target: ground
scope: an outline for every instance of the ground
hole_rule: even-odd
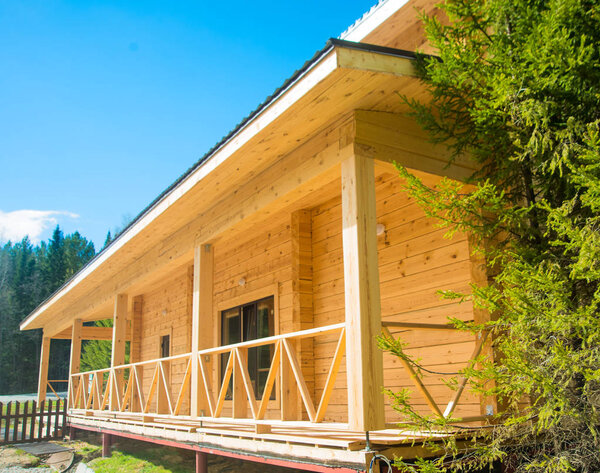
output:
[[[67,470],[68,473],[74,473],[79,463],[84,462],[94,471],[100,473],[119,473],[125,471],[135,473],[193,473],[195,469],[195,453],[191,451],[167,447],[158,446],[153,444],[125,439],[114,439],[111,457],[101,458],[100,438],[90,434],[85,440],[54,442],[71,449],[75,452],[75,460],[72,467]],[[12,446],[0,447],[0,473],[48,473],[52,471],[44,463],[45,457],[38,458]],[[252,473],[297,473],[301,471],[223,457],[209,454],[208,461],[209,473],[231,473],[235,472]]]

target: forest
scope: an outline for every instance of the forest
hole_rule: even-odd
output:
[[[77,232],[67,235],[57,226],[49,240],[34,246],[27,237],[16,243],[9,242],[0,247],[0,348],[0,395],[37,392],[38,369],[42,334],[41,330],[19,331],[19,324],[23,319],[67,281],[70,277],[95,256],[96,252],[93,243]],[[51,341],[49,380],[67,380],[70,346],[70,340],[55,340]],[[58,385],[58,389],[65,389],[67,385]]]

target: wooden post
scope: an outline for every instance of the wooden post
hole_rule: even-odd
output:
[[[291,257],[292,279],[292,326],[290,331],[297,331],[314,328],[313,311],[312,262],[312,220],[311,211],[303,209],[291,213],[291,242],[292,248]],[[282,403],[281,416],[282,420],[302,420],[302,412],[303,404],[299,395],[292,369],[284,355],[281,360],[281,383]],[[295,349],[302,367],[302,373],[307,382],[310,394],[314,397],[314,367],[313,338],[308,337],[297,342],[291,341]]]
[[[42,340],[40,360],[39,376],[38,385],[38,391],[37,402],[39,403],[45,401],[46,397],[48,377],[49,356],[51,337],[43,336]]]
[[[127,325],[127,294],[118,294],[115,299],[113,322],[112,350],[111,355],[111,367],[122,365],[125,363],[126,333]],[[124,379],[123,372],[121,371],[118,373],[114,373],[115,377],[114,382],[110,384],[110,410],[119,410],[118,400],[118,396],[122,396],[123,392],[123,385]],[[115,384],[118,391],[118,395],[115,389]]]
[[[208,465],[207,461],[208,455],[204,452],[196,451],[196,473],[208,473]]]
[[[105,458],[111,456],[111,451],[112,437],[110,434],[106,433],[102,433],[102,457]]]
[[[71,405],[71,395],[77,388],[77,384],[79,381],[73,383],[71,376],[76,373],[80,372],[81,349],[82,339],[82,330],[83,324],[82,319],[75,319],[73,324],[72,331],[71,342],[70,365],[68,383],[68,393],[67,398],[70,408],[75,408],[76,406]],[[87,386],[82,386],[83,389],[87,389]]]
[[[345,292],[346,351],[348,403],[348,421],[350,430],[369,431],[385,428],[383,391],[383,367],[382,354],[377,346],[375,337],[381,334],[381,316],[378,259],[376,235],[376,218],[374,172],[374,164],[372,159],[356,154],[342,162],[342,202],[343,248]]]
[[[130,347],[130,363],[135,363],[141,361],[141,348],[142,328],[143,296],[139,296],[135,296],[132,301],[133,308],[131,328]],[[142,408],[138,392],[134,384],[131,397],[131,412],[139,412]],[[137,370],[137,381],[141,387],[143,385],[143,367]],[[130,372],[129,377],[133,376],[133,372]]]
[[[191,345],[192,357],[191,388],[191,406],[190,413],[193,418],[202,415],[207,416],[211,415],[206,397],[200,384],[201,375],[197,354],[199,350],[211,347],[211,339],[213,332],[213,283],[214,251],[212,245],[208,244],[195,246],[194,257],[193,286],[192,313],[192,341]],[[207,373],[212,373],[211,363],[205,363]]]
[[[473,237],[471,235],[468,239],[470,260],[471,264],[471,283],[483,288],[488,285],[487,267],[485,258],[480,254],[475,253]],[[499,411],[508,408],[508,406],[502,406],[498,404],[498,400],[496,396],[485,396],[480,393],[480,412],[482,416],[491,416],[499,413]],[[492,320],[492,315],[486,310],[473,306],[473,317],[476,324],[483,324]],[[489,362],[494,361],[493,336],[488,336],[482,347],[481,353]],[[489,380],[485,387],[488,390],[492,391],[496,383]],[[481,332],[475,342],[477,343],[484,334]],[[481,368],[479,364],[475,367]]]

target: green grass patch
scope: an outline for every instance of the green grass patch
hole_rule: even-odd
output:
[[[113,451],[111,456],[107,458],[96,458],[87,464],[98,473],[117,473],[125,471],[135,473],[186,473],[193,472],[195,468],[195,464],[194,453],[167,447],[160,447],[137,442],[129,441],[120,443]]]

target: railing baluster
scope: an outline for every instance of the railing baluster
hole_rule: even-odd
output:
[[[145,404],[145,399],[143,394],[143,390],[139,380],[138,370],[138,366],[133,365],[133,369],[138,397],[139,409],[141,411],[143,411]]]
[[[216,417],[215,404],[209,376],[206,372],[203,359],[203,355],[196,354],[199,358],[199,367],[201,371],[202,382],[202,386],[204,390],[207,400],[211,416]]]
[[[327,378],[318,407],[316,416],[314,422],[322,422],[329,402],[330,397],[333,391],[333,389],[342,358],[345,352],[346,342],[345,329],[342,329],[328,374]]]
[[[183,380],[177,398],[175,407],[172,415],[179,415],[179,412],[183,403],[184,397],[186,393],[185,392],[189,384],[191,377],[191,369],[192,361],[190,356],[187,364]]]
[[[257,420],[262,420],[264,417],[275,381],[279,370],[280,365],[281,349],[281,343],[279,340],[275,345],[275,349],[265,385],[265,386],[260,403],[257,415]]]
[[[159,378],[159,370],[158,363],[155,368],[150,388],[144,409],[143,413],[148,413],[150,408],[151,402],[156,391],[157,386]]]
[[[449,402],[444,412],[443,416],[447,418],[451,416],[455,409],[460,399],[465,388],[469,378],[463,375],[460,380],[456,391],[453,397]],[[479,355],[486,341],[489,332],[485,331],[480,337],[471,356],[470,361],[475,360]]]
[[[218,399],[215,409],[214,417],[220,417],[226,395],[230,380],[232,376],[233,366],[233,354],[230,352],[228,360],[222,382]]]
[[[282,342],[297,383],[297,385],[304,403],[306,410],[311,421],[315,423],[316,414],[315,409],[303,376],[301,370],[295,351],[287,339],[283,339]]]
[[[237,364],[239,368],[241,377],[246,393],[248,402],[250,406],[253,419],[257,419],[257,408],[255,396],[254,391],[248,370],[248,362],[247,353],[241,349],[235,349],[235,352],[237,360]]]

